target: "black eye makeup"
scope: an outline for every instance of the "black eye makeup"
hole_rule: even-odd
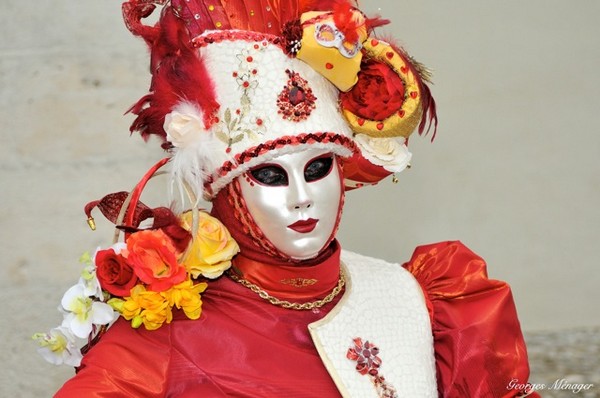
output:
[[[332,169],[333,163],[333,157],[330,155],[326,157],[321,157],[311,160],[306,166],[304,171],[304,175],[305,181],[310,182],[316,181],[321,179],[328,175]]]
[[[275,165],[267,165],[250,170],[249,174],[250,174],[253,180],[262,185],[271,186],[288,186],[288,176],[286,172],[282,167]]]

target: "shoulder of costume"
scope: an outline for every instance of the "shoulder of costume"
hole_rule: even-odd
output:
[[[415,250],[410,260],[401,265],[414,276],[422,287],[429,299],[441,298],[448,299],[473,294],[482,290],[491,289],[506,285],[506,283],[488,278],[486,263],[482,258],[471,250],[460,241],[446,241],[442,242],[418,246]]]
[[[521,396],[522,391],[506,389],[511,383],[525,385],[529,373],[526,349],[510,288],[507,283],[488,278],[485,261],[459,241],[448,241],[416,247],[411,259],[403,265],[421,285],[432,322],[438,370],[437,376],[441,395],[445,396],[461,390],[463,396]],[[476,378],[479,383],[472,383]]]
[[[402,264],[395,263],[342,250],[342,261],[356,270],[350,274],[359,273],[363,278],[372,276],[376,278],[385,278],[389,281],[396,280],[390,276],[396,274],[402,276],[406,284],[411,279],[419,285],[423,293],[426,305],[432,322],[434,321],[434,308],[441,308],[436,303],[441,301],[449,303],[461,298],[471,297],[479,293],[501,288],[509,288],[505,282],[488,278],[486,262],[460,241],[443,241],[416,247],[409,261]],[[398,268],[402,269],[406,275],[396,270]]]

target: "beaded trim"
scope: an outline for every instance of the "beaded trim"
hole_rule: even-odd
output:
[[[220,170],[220,174],[224,175],[235,169],[236,167],[249,161],[269,151],[289,145],[309,144],[320,143],[330,143],[345,146],[353,150],[355,146],[354,142],[348,137],[335,133],[319,132],[321,133],[311,133],[294,136],[286,136],[260,144],[241,153],[236,156],[236,163],[229,161],[224,164]]]
[[[226,30],[222,31],[216,31],[198,36],[191,41],[194,48],[202,48],[214,43],[218,43],[226,41],[240,41],[240,40],[252,42],[252,41],[259,42],[264,41],[284,49],[283,39],[281,37],[265,33],[237,30]]]
[[[224,186],[236,176],[228,179],[226,183],[217,181],[221,178],[224,177],[241,166],[270,151],[292,145],[315,144],[330,144],[343,147],[352,152],[357,152],[356,145],[351,138],[340,134],[329,132],[318,132],[314,133],[307,133],[294,136],[285,136],[269,141],[262,143],[243,152],[235,155],[235,159],[225,162],[216,173],[218,177],[212,175],[207,178],[204,186],[210,197],[215,190],[214,184],[219,184],[216,188],[217,191]],[[340,154],[340,151],[332,150],[335,153]]]

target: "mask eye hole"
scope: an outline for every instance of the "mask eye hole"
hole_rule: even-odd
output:
[[[332,47],[336,45],[339,40],[337,33],[337,29],[332,26],[328,24],[320,24],[316,26],[315,37],[318,43],[326,47]]]
[[[252,179],[256,182],[262,185],[269,186],[288,186],[288,177],[286,171],[282,168],[276,165],[266,165],[256,168],[252,169],[249,173]]]
[[[306,182],[311,182],[319,180],[327,176],[331,172],[333,164],[333,157],[330,155],[326,157],[321,157],[314,159],[309,162],[305,168],[304,173],[304,177]]]
[[[348,57],[346,58],[351,58],[356,55],[361,48],[361,44],[359,42],[355,42],[343,41],[339,49],[343,56]]]

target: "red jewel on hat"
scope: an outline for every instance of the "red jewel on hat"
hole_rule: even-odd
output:
[[[316,98],[313,93],[306,80],[301,77],[298,73],[289,70],[285,70],[289,77],[288,81],[286,85],[278,96],[277,105],[279,109],[278,113],[282,115],[286,119],[291,121],[298,122],[307,118],[315,107]]]
[[[296,85],[294,85],[290,91],[289,94],[289,99],[291,104],[295,106],[305,101],[306,97],[304,90]]]

